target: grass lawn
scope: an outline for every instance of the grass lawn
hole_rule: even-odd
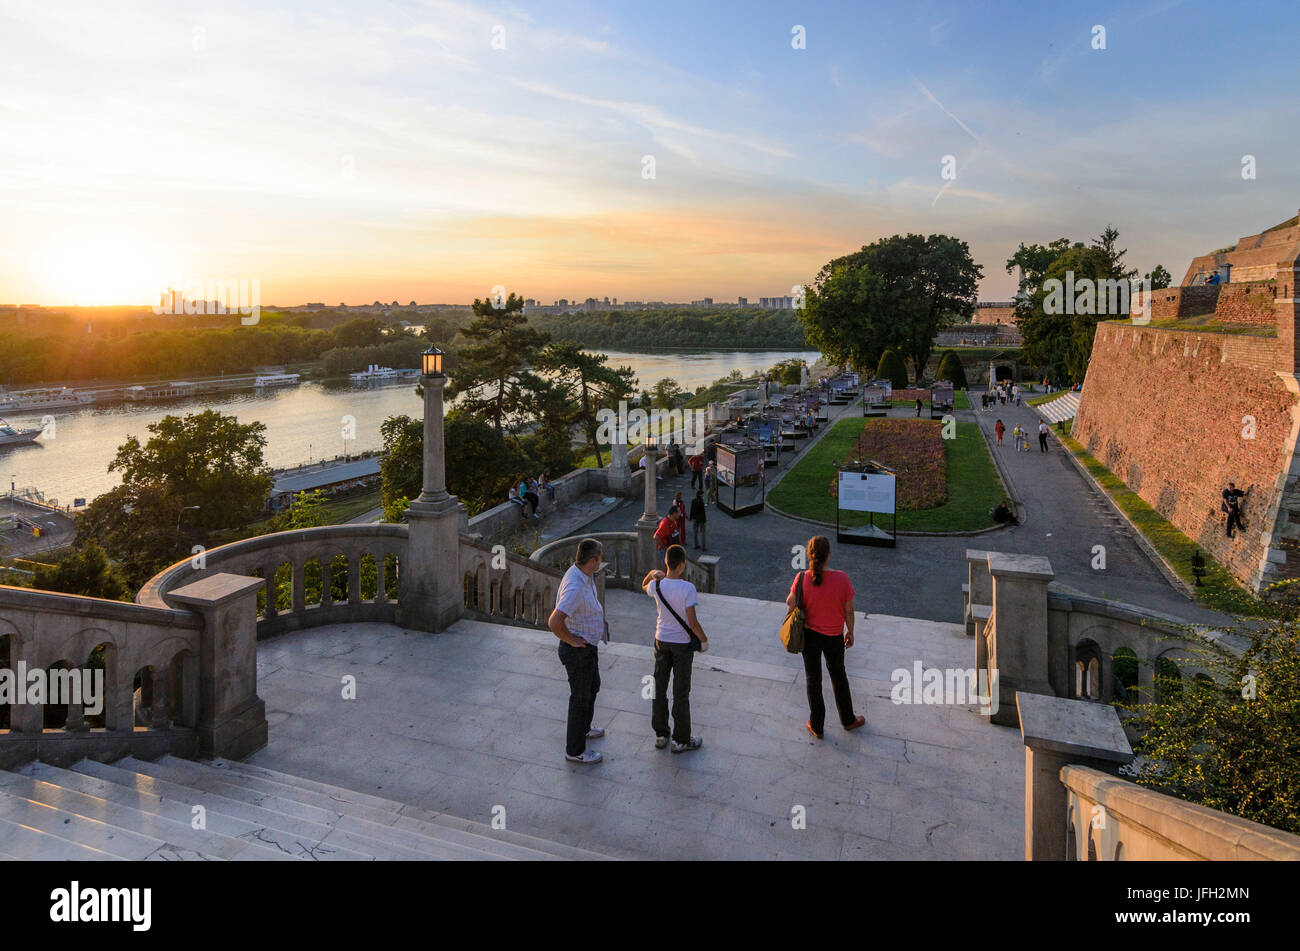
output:
[[[1049,394],[1044,394],[1027,399],[1024,401],[1026,405],[1033,406],[1039,406],[1065,396],[1071,391],[1067,389],[1062,389]]]
[[[944,505],[924,510],[898,512],[898,531],[944,532],[982,529],[992,525],[987,512],[1006,494],[976,423],[957,422],[957,438],[944,441],[948,499]],[[839,420],[823,438],[806,453],[768,495],[768,500],[777,508],[790,514],[834,524],[836,517],[836,502],[827,489],[834,477],[836,461],[845,460],[864,428],[876,420],[849,417]],[[857,513],[842,513],[844,521]]]
[[[1213,609],[1236,614],[1257,615],[1269,613],[1271,608],[1244,588],[1198,544],[1186,536],[1086,450],[1079,442],[1066,434],[1061,441],[1085,467],[1151,544],[1174,569],[1183,580],[1193,587],[1198,601]],[[1192,555],[1199,549],[1204,556],[1206,564],[1202,587],[1196,587],[1191,564]]]

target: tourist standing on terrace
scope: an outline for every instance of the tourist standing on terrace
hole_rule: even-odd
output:
[[[601,564],[603,549],[596,539],[586,538],[579,544],[573,564],[564,575],[558,590],[555,608],[548,620],[549,629],[560,639],[558,654],[567,674],[571,691],[568,707],[566,739],[566,760],[577,763],[593,764],[601,762],[602,754],[586,749],[586,740],[604,737],[604,728],[592,727],[595,701],[600,685],[597,644],[607,629],[593,576]]]
[[[656,529],[654,536],[656,543],[658,556],[662,558],[667,549],[673,545],[681,543],[683,539],[678,530],[678,523],[675,517],[675,505],[661,520]]]
[[[710,462],[705,471],[704,478],[704,485],[706,492],[707,501],[714,504],[718,503],[718,475],[715,463]]]
[[[707,518],[705,505],[702,490],[697,490],[696,495],[691,504],[690,515],[690,520],[693,524],[693,548],[707,551],[706,522]]]
[[[823,737],[826,711],[822,688],[822,658],[825,657],[840,721],[847,731],[865,725],[865,716],[854,714],[849,682],[845,667],[845,650],[853,646],[855,617],[853,604],[854,588],[846,572],[826,568],[830,553],[830,543],[826,536],[811,537],[807,544],[807,557],[811,568],[796,575],[785,603],[794,608],[798,601],[797,589],[802,585],[802,600],[805,613],[805,628],[803,656],[810,715],[805,728],[819,740]]]
[[[700,453],[693,453],[688,460],[688,464],[692,473],[690,488],[703,488],[704,462],[704,456]]]
[[[1038,437],[1040,448],[1040,452],[1044,453],[1048,452],[1048,437],[1049,429],[1045,420],[1040,420],[1038,427]]]
[[[667,693],[670,676],[673,682],[671,752],[678,753],[699,749],[703,739],[691,735],[689,696],[694,651],[691,642],[692,633],[701,641],[701,650],[707,650],[707,638],[696,616],[698,596],[695,586],[682,578],[686,565],[686,553],[681,545],[672,545],[665,554],[666,571],[651,570],[643,581],[643,590],[656,603],[657,617],[654,650],[654,672],[655,692],[652,708],[652,728],[656,735],[655,748],[664,749],[670,738]]]
[[[994,428],[996,436],[996,445],[1000,447],[1002,444],[1003,438],[1006,428],[1003,422],[999,418],[995,424]]]

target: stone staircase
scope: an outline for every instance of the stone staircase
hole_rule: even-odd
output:
[[[1065,395],[1034,407],[1033,408],[1050,423],[1055,423],[1074,418],[1078,410],[1080,399],[1080,392],[1070,392]]]
[[[605,859],[599,854],[487,826],[244,763],[221,760],[197,762],[164,755],[154,763],[127,757],[110,764],[84,759],[67,769],[35,761],[15,771],[0,771],[0,859],[208,861],[237,860],[470,860],[479,861]],[[203,828],[193,828],[200,813]]]

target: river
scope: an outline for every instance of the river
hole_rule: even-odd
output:
[[[91,499],[117,485],[121,478],[107,469],[119,446],[132,434],[144,442],[149,438],[148,426],[168,415],[182,415],[212,409],[235,416],[242,422],[260,421],[266,425],[267,445],[264,456],[270,466],[280,469],[349,452],[353,454],[381,448],[380,425],[386,417],[401,414],[422,418],[422,403],[411,384],[359,387],[346,382],[308,382],[295,387],[142,403],[125,403],[53,410],[53,428],[35,444],[0,448],[0,478],[20,488],[33,487],[66,506],[78,498]],[[739,351],[607,352],[612,366],[631,366],[645,390],[664,377],[673,377],[684,389],[693,390],[739,370],[746,373],[767,368],[789,358],[817,360],[816,351]],[[17,427],[41,427],[42,415],[13,411],[6,419]],[[355,438],[342,438],[348,416],[354,419]]]

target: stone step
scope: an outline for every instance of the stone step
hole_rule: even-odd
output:
[[[391,860],[497,860],[505,857],[477,847],[443,839],[409,836],[406,842],[395,841],[385,834],[386,826],[363,818],[351,817],[347,823],[341,822],[345,814],[342,810],[318,807],[301,802],[291,796],[279,795],[251,789],[228,782],[229,775],[190,761],[167,757],[168,762],[146,762],[127,757],[114,764],[179,788],[190,788],[197,801],[212,811],[228,811],[225,805],[208,805],[213,796],[226,802],[268,810],[287,817],[275,827],[300,832],[327,846],[341,847],[369,858]]]
[[[371,853],[350,849],[345,842],[325,843],[325,838],[333,831],[331,827],[197,790],[113,764],[109,765],[89,760],[83,760],[71,766],[73,771],[103,779],[131,789],[145,792],[183,804],[187,814],[194,805],[203,805],[211,823],[214,814],[228,816],[246,821],[254,826],[251,836],[257,841],[290,854],[313,860],[371,860],[376,857]]]
[[[142,860],[169,845],[164,840],[72,813],[18,796],[5,791],[0,791],[0,819],[55,836],[61,839],[124,859]]]
[[[18,860],[66,861],[121,861],[120,857],[89,847],[4,819],[0,819],[0,845],[5,855]]]
[[[269,860],[292,859],[288,855],[255,842],[215,831],[195,830],[188,821],[174,819],[126,805],[69,787],[56,779],[39,778],[19,773],[0,773],[0,790],[77,815],[162,839],[170,846],[222,860],[240,859]]]
[[[246,765],[231,761],[213,760],[210,767],[223,771],[229,781],[242,783],[252,789],[299,797],[305,802],[327,807],[331,804],[346,815],[368,820],[388,829],[401,830],[402,835],[389,841],[401,842],[412,833],[431,839],[445,840],[517,860],[549,860],[575,857],[560,854],[553,844],[527,837],[528,842],[501,836],[502,830],[491,830],[489,826],[471,823],[467,828],[456,820],[446,823],[428,822],[410,815],[403,803],[370,796],[365,804],[350,802],[357,794],[347,790],[258,767],[256,773],[244,773],[239,767]],[[175,757],[165,757],[161,760],[172,761]]]

